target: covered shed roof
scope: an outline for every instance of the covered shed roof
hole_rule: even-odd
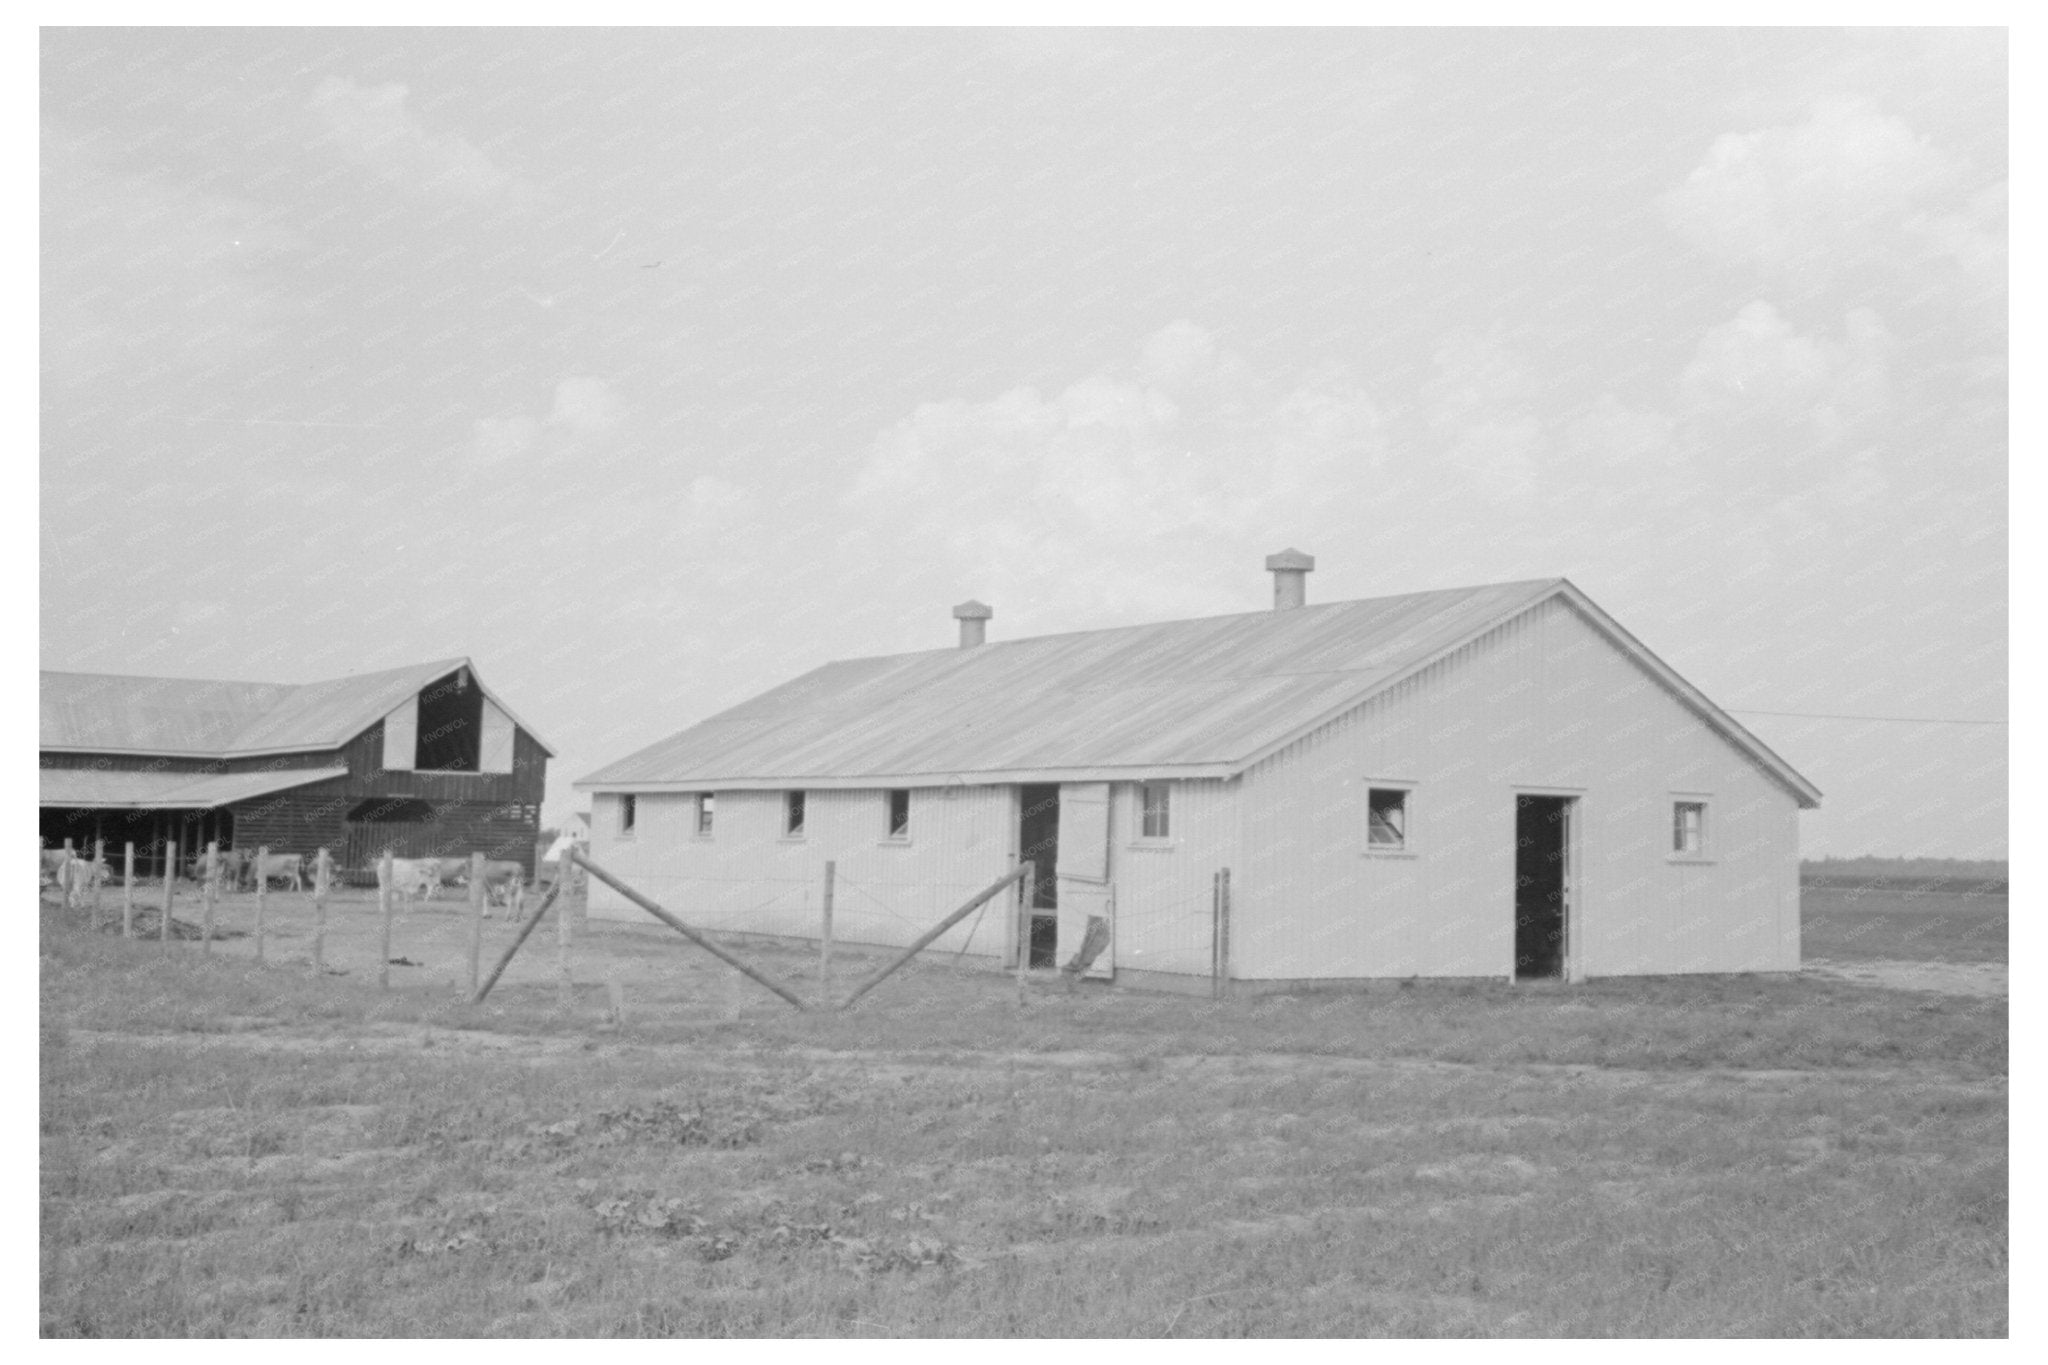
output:
[[[1133,776],[1232,777],[1297,737],[1543,600],[1561,594],[1681,700],[1811,806],[1820,794],[1775,754],[1652,655],[1564,578],[1550,578],[1069,634],[831,663],[592,773],[575,787],[615,791],[938,785],[972,776],[978,782],[1105,780]]]
[[[339,748],[428,684],[461,668],[475,669],[467,658],[454,658],[298,685],[48,671],[40,673],[40,748],[53,751],[219,758],[248,757]],[[478,680],[484,694],[552,755],[553,751]]]
[[[345,767],[232,774],[204,774],[94,769],[40,769],[40,806],[77,809],[208,809],[348,774]]]

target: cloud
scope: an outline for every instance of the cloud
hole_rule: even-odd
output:
[[[1660,204],[1671,227],[1712,255],[1774,271],[1827,274],[1841,253],[1865,251],[1901,223],[1909,211],[1956,186],[1960,167],[1902,121],[1857,100],[1832,99],[1818,103],[1804,124],[1722,135],[1687,180],[1664,197]]]
[[[1889,359],[1893,338],[1873,309],[1854,309],[1845,316],[1843,339],[1800,334],[1769,302],[1759,301],[1746,305],[1734,319],[1706,332],[1678,382],[1679,408],[1692,418],[1740,422],[1759,419],[1804,424],[1818,442],[1829,445],[1877,424],[1891,406]]]
[[[1371,475],[1385,460],[1384,420],[1342,366],[1323,365],[1283,385],[1259,385],[1223,353],[1208,331],[1179,321],[1143,340],[1128,371],[1108,367],[1051,394],[1021,387],[979,403],[959,399],[924,404],[877,436],[844,498],[853,551],[887,557],[909,556],[970,592],[1005,593],[1049,608],[1064,603],[1074,614],[1138,608],[1167,613],[1216,609],[1215,576],[1241,583],[1255,545],[1263,555],[1370,500]]]
[[[342,77],[328,77],[315,92],[308,105],[320,121],[326,141],[348,159],[387,180],[457,199],[522,201],[532,198],[532,186],[494,164],[484,151],[456,132],[431,132],[406,106],[409,90],[399,83],[365,87]]]
[[[557,383],[550,412],[542,421],[524,413],[478,418],[473,422],[468,457],[473,467],[492,468],[532,457],[544,465],[565,464],[589,452],[620,428],[628,413],[626,404],[605,379],[588,376],[570,376]]]
[[[624,414],[624,404],[604,380],[592,377],[569,377],[557,386],[553,408],[547,421],[550,427],[580,437],[591,437],[607,433],[619,426]]]

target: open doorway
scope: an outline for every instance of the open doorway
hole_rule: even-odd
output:
[[[1573,798],[1520,794],[1516,798],[1515,919],[1515,974],[1517,981],[1565,976],[1571,881],[1570,851]]]
[[[1020,796],[1019,859],[1034,863],[1034,893],[1029,917],[1028,966],[1035,968],[1057,965],[1057,879],[1060,788],[1054,784],[1021,786]]]

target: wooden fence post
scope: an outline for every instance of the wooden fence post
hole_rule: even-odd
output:
[[[313,893],[315,920],[312,956],[312,967],[316,976],[324,972],[324,944],[326,932],[326,914],[331,875],[331,855],[325,846],[317,850],[314,867],[314,889]]]
[[[1022,1008],[1026,1004],[1033,906],[1036,880],[1035,861],[1027,860],[1021,883],[1022,892],[1017,923],[1017,941],[1016,982],[1018,1007]]]
[[[90,878],[92,896],[91,907],[91,927],[95,933],[99,930],[101,917],[101,870],[104,866],[105,842],[103,838],[96,837],[94,843],[94,855]]]
[[[134,929],[134,901],[133,888],[135,872],[135,844],[130,840],[125,843],[124,862],[123,916],[122,934],[124,939],[132,938]]]
[[[1226,867],[1214,875],[1214,921],[1212,998],[1219,1001],[1228,998],[1230,974],[1230,870]]]
[[[215,902],[218,891],[218,876],[219,858],[217,841],[209,841],[206,846],[205,863],[202,873],[201,893],[202,899],[202,952],[210,956],[215,922]]]
[[[256,867],[259,874],[256,879],[256,898],[254,928],[256,961],[261,962],[265,961],[266,949],[267,875],[262,875],[268,859],[268,845],[259,845],[256,854]]]
[[[480,960],[483,936],[483,922],[488,903],[488,895],[484,885],[484,857],[480,851],[473,851],[470,857],[469,890],[470,894],[472,926],[468,967],[469,995],[475,997],[480,977]]]
[[[178,846],[175,840],[167,840],[164,846],[165,852],[162,905],[160,928],[160,941],[166,944],[170,941],[173,912],[175,872]]]
[[[377,865],[378,899],[381,924],[379,967],[379,990],[388,990],[392,927],[391,883],[393,874],[392,856],[388,851],[381,856]]]
[[[835,860],[826,860],[824,867],[820,956],[820,999],[829,999],[831,991],[831,966],[834,926],[834,897],[836,866]]]
[[[557,909],[558,979],[558,1007],[566,1014],[573,1009],[573,981],[571,960],[573,936],[573,918],[570,905],[566,900]],[[569,869],[566,858],[564,864],[565,879]]]

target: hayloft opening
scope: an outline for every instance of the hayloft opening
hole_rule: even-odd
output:
[[[1570,883],[1569,847],[1573,798],[1521,794],[1516,797],[1515,974],[1517,980],[1561,977],[1565,971]]]
[[[431,803],[416,798],[384,797],[360,801],[347,812],[342,849],[336,850],[339,868],[345,880],[359,885],[374,878],[374,867],[386,851],[398,857],[438,856],[446,852],[443,828]]]
[[[1034,864],[1034,890],[1029,919],[1028,964],[1032,968],[1056,966],[1057,943],[1057,878],[1060,799],[1058,785],[1024,785],[1020,792],[1019,858]]]
[[[419,693],[415,766],[416,770],[476,772],[480,769],[484,694],[464,667],[429,685]]]

